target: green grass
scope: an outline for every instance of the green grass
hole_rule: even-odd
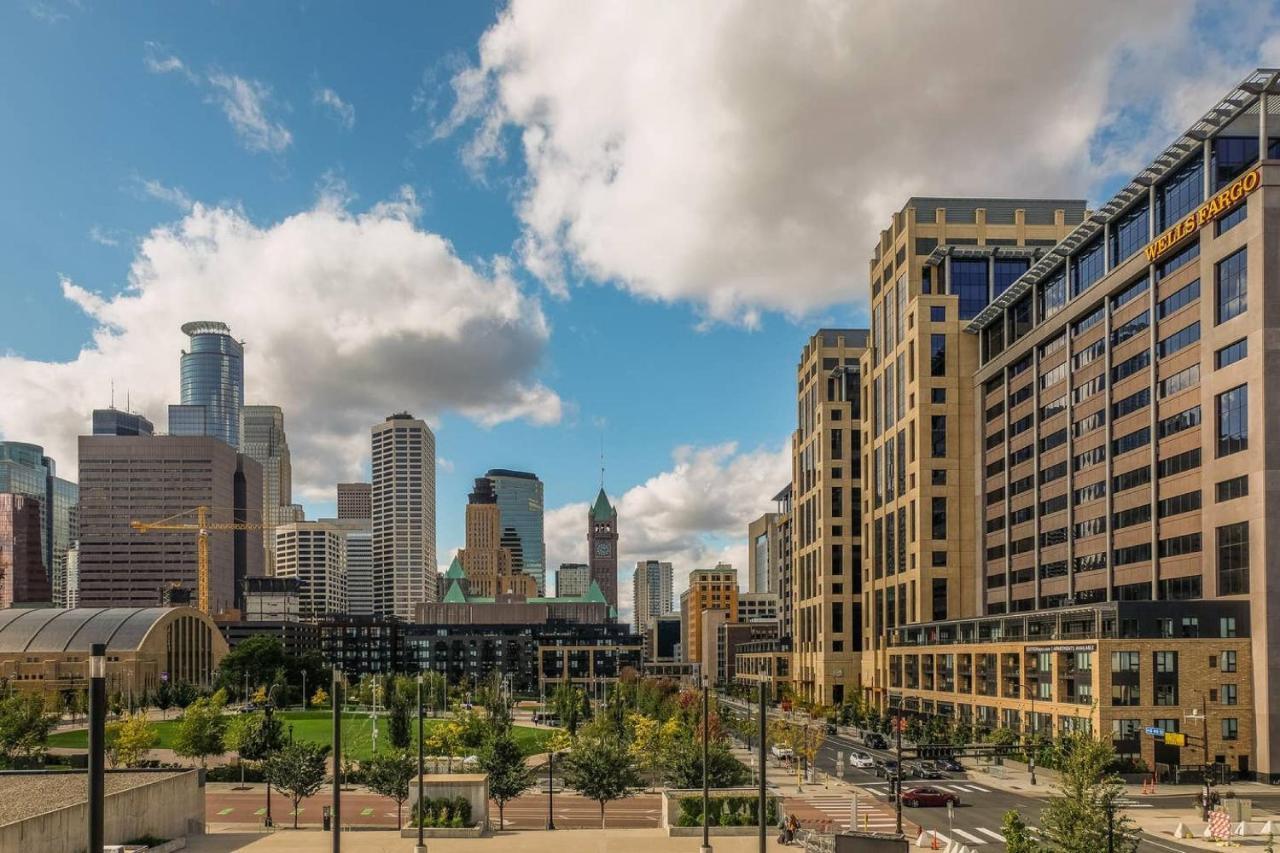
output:
[[[286,738],[291,732],[294,739],[332,746],[332,716],[326,711],[290,711],[276,714],[283,723]],[[343,755],[362,761],[370,756],[372,744],[372,722],[367,713],[344,713],[343,718]],[[544,751],[546,743],[552,734],[550,730],[516,726],[512,730],[525,755]],[[46,746],[58,748],[87,749],[87,731],[82,729],[51,733]],[[159,739],[158,748],[171,749],[176,736],[178,720],[156,721],[155,728]],[[379,751],[385,751],[389,746],[385,716],[379,718]],[[441,719],[426,719],[425,726],[427,732],[446,723]],[[411,750],[416,750],[416,719],[411,722],[413,736]]]

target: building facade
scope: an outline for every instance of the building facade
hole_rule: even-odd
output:
[[[16,442],[0,441],[0,492],[25,495],[40,501],[42,561],[54,595],[58,601],[65,595],[63,591],[67,551],[78,537],[79,517],[79,485],[57,476],[56,461],[44,455],[43,448],[37,445]]]
[[[580,596],[585,594],[589,587],[591,578],[589,565],[580,563],[562,563],[556,573],[556,595],[561,597],[570,596]]]
[[[346,614],[371,617],[375,611],[375,593],[371,520],[366,517],[322,518],[320,522],[343,532],[346,563]]]
[[[757,593],[778,593],[778,580],[777,573],[782,545],[778,528],[782,518],[781,512],[768,512],[748,525],[748,592]]]
[[[228,325],[214,321],[198,321],[184,324],[181,331],[188,336],[190,349],[182,352],[180,364],[180,404],[169,407],[169,434],[179,436],[211,436],[219,439],[236,449],[240,449],[244,398],[243,344],[232,338]]]
[[[777,621],[779,611],[779,597],[773,593],[747,592],[740,592],[738,596],[738,613],[736,621],[744,623],[748,622]]]
[[[592,581],[599,585],[610,605],[618,607],[618,518],[616,510],[610,503],[602,487],[588,513],[588,529],[587,534],[590,572]]]
[[[544,484],[534,473],[503,469],[490,469],[484,476],[492,482],[500,514],[503,546],[511,552],[513,568],[533,578],[536,582],[538,595],[546,595],[547,587],[544,524]]]
[[[372,460],[371,511],[376,604],[379,613],[411,620],[416,603],[435,598],[436,547],[435,475],[436,467],[435,438],[427,424],[407,413],[398,413],[371,429]]]
[[[140,414],[119,410],[113,406],[105,409],[94,409],[91,417],[92,435],[137,436],[154,434],[154,427],[151,421]]]
[[[156,604],[174,585],[195,595],[197,588],[197,534],[193,531],[136,531],[132,521],[152,522],[180,515],[193,524],[195,507],[208,506],[213,521],[247,522],[261,507],[261,467],[216,437],[140,436],[80,436],[79,445],[81,508],[80,516],[79,573],[80,602],[87,607],[146,607]],[[209,539],[209,597],[211,612],[237,607],[246,577],[264,575],[262,531],[211,532]]]
[[[688,588],[680,595],[680,611],[682,630],[682,661],[696,663],[704,661],[704,612],[711,610],[724,610],[726,615],[725,621],[737,621],[739,595],[736,570],[724,563],[713,569],[698,569],[690,572]],[[714,632],[710,636],[714,639]]]
[[[502,513],[497,500],[494,481],[487,477],[476,478],[473,491],[469,494],[465,517],[465,546],[458,551],[457,559],[467,580],[471,594],[490,597],[513,593],[528,597],[537,597],[537,580],[516,568],[511,552],[503,545]]]
[[[347,548],[346,537],[341,529],[321,522],[295,522],[276,527],[276,578],[297,579],[300,618],[311,620],[330,614],[347,612]]]
[[[899,624],[976,615],[976,532],[961,511],[974,489],[976,448],[972,378],[977,367],[977,339],[963,327],[1084,218],[1085,201],[1012,199],[911,198],[882,232],[870,262],[871,338],[861,364],[869,402],[862,415],[863,529],[871,569],[864,585],[862,682],[872,698],[884,703],[884,633]]]
[[[778,560],[775,572],[778,584],[780,636],[788,641],[792,635],[795,611],[794,602],[794,569],[792,557],[793,537],[791,486],[789,482],[773,499],[778,517],[777,529],[779,541]]]
[[[372,487],[369,482],[337,483],[337,518],[342,519],[368,520],[372,518]]]
[[[254,623],[280,621],[297,621],[301,618],[300,601],[300,580],[296,577],[282,577],[268,576],[246,578],[241,621]]]
[[[44,565],[42,544],[41,501],[30,496],[10,493],[0,493],[0,608],[52,604],[53,593]]]
[[[821,329],[806,343],[797,368],[798,427],[792,438],[792,645],[794,658],[791,669],[795,690],[805,700],[826,704],[840,704],[859,686],[861,639],[861,458],[858,452],[861,437],[860,362],[867,345],[867,331],[854,329]]]
[[[283,412],[278,406],[250,405],[243,408],[242,452],[259,463],[262,468],[263,494],[262,506],[256,519],[273,528],[296,521],[302,521],[300,507],[293,506],[291,458],[284,426]],[[267,574],[274,574],[276,538],[267,530],[263,538],[265,549],[265,565]]]
[[[644,633],[660,617],[673,612],[673,567],[670,562],[647,560],[637,561],[633,578],[633,623],[638,633]]]

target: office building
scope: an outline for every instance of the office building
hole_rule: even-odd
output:
[[[40,605],[48,606],[52,604],[52,590],[43,561],[41,513],[41,503],[37,498],[13,493],[0,493],[0,608]]]
[[[838,705],[858,687],[860,662],[861,554],[860,362],[867,345],[867,331],[854,329],[820,329],[805,345],[797,369],[798,427],[792,437],[792,617],[793,661],[791,671],[796,693],[807,701]]]
[[[68,549],[66,556],[62,606],[66,608],[79,608],[79,545],[77,541]]]
[[[502,544],[512,554],[512,568],[535,579],[539,596],[547,590],[544,527],[544,485],[536,475],[526,472],[503,469],[490,469],[484,476],[492,482],[500,514]]]
[[[347,575],[345,535],[341,529],[319,522],[295,522],[276,527],[276,578],[295,578],[298,582],[299,615],[301,619],[312,620],[328,614],[343,613],[347,611]]]
[[[435,438],[427,424],[407,413],[397,413],[371,429],[372,462],[371,509],[375,590],[375,605],[379,613],[411,620],[415,604],[435,598],[436,548],[435,477],[436,463]]]
[[[779,624],[776,619],[752,621],[724,622],[717,626],[715,640],[716,649],[715,656],[714,683],[725,687],[737,683],[737,665],[739,656],[744,648],[753,647],[758,643],[779,642]]]
[[[511,553],[502,543],[501,513],[492,479],[487,477],[476,478],[474,489],[469,495],[465,516],[465,546],[457,552],[457,560],[467,580],[469,591],[475,595],[492,597],[512,593],[527,597],[536,597],[538,593],[536,579],[514,568]]]
[[[40,501],[42,561],[56,601],[63,597],[66,553],[77,537],[79,493],[77,484],[58,477],[55,461],[45,455],[41,446],[17,442],[0,441],[0,493],[22,494]]]
[[[747,592],[740,592],[738,596],[738,615],[736,621],[744,623],[748,622],[777,621],[779,611],[779,597],[773,593]]]
[[[560,597],[584,595],[589,587],[590,583],[590,569],[587,564],[575,563],[562,563],[559,567],[556,574],[556,595]]]
[[[654,617],[645,633],[645,653],[647,662],[676,662],[679,658],[679,650],[681,642],[681,622],[679,614],[672,613]]]
[[[1280,101],[1275,70],[1258,70],[1225,96],[1116,194],[963,325],[979,341],[972,423],[980,441],[975,472],[975,620],[929,621],[890,632],[890,703],[1033,728],[1085,725],[1111,736],[1122,753],[1165,765],[1209,766],[1280,780],[1280,729],[1273,711],[1280,694],[1280,660],[1271,651],[1280,628],[1280,611],[1270,608],[1271,520],[1266,437],[1277,432],[1266,392],[1277,375],[1266,357],[1277,285],[1271,255],[1280,180]],[[1155,743],[1147,728],[1184,734],[1184,743]],[[1206,716],[1197,726],[1183,716],[1189,708]],[[989,654],[1000,653],[994,688]],[[939,660],[956,678],[938,681]]]
[[[154,434],[154,427],[151,421],[140,414],[119,410],[113,406],[105,409],[95,409],[92,413],[92,435],[137,436],[150,435]]]
[[[860,425],[865,440],[855,445],[870,486],[864,493],[863,541],[869,552],[871,570],[864,585],[862,682],[872,699],[884,704],[884,632],[901,624],[975,614],[977,532],[962,514],[974,491],[974,401],[972,377],[977,367],[977,339],[963,328],[984,307],[1003,296],[1012,282],[1084,219],[1083,200],[935,198],[911,198],[881,233],[870,262],[871,344],[862,358],[863,383],[870,401]]]
[[[286,577],[269,576],[246,578],[245,585],[241,621],[250,622],[297,621],[301,618],[300,599],[301,583],[297,577]]]
[[[197,598],[197,543],[195,507],[208,506],[213,522],[250,522],[261,505],[261,467],[255,461],[239,453],[219,438],[194,436],[80,436],[79,443],[81,510],[79,558],[80,602],[87,607],[109,606],[142,607],[154,605],[175,585]],[[209,537],[209,600],[212,613],[236,607],[246,577],[263,575],[262,531],[213,531]],[[192,524],[191,530],[138,532],[130,525],[134,520],[151,522],[182,516],[174,521]]]
[[[278,406],[250,405],[243,408],[242,452],[259,463],[262,468],[263,496],[260,512],[256,519],[274,528],[284,524],[302,520],[298,509],[292,503],[292,483],[291,458],[284,426],[283,412]],[[266,551],[265,562],[267,574],[274,574],[276,538],[268,531],[263,538]]]
[[[224,323],[212,321],[198,321],[184,324],[181,331],[190,337],[190,349],[182,352],[180,364],[180,405],[169,406],[169,434],[176,436],[213,436],[237,449],[241,447],[242,410],[244,403],[244,381],[243,344],[232,338],[229,327]]]
[[[354,517],[318,519],[322,523],[343,532],[346,564],[346,613],[355,616],[372,616],[375,612],[374,569],[371,521],[367,518]],[[428,580],[433,581],[435,572],[428,572]]]
[[[779,591],[778,570],[781,560],[782,543],[779,527],[783,520],[782,514],[778,512],[769,512],[748,524],[748,591],[754,593],[775,593]]]
[[[795,611],[794,606],[793,580],[794,574],[792,560],[793,536],[791,496],[791,486],[789,483],[773,497],[775,504],[775,511],[778,516],[777,525],[778,541],[777,564],[774,573],[778,583],[780,637],[787,640],[791,638]]]
[[[682,630],[682,653],[684,662],[697,663],[704,661],[703,627],[704,613],[710,610],[725,610],[725,621],[737,621],[738,597],[737,571],[730,566],[721,564],[713,569],[698,569],[690,572],[688,588],[680,595],[680,611]]]
[[[618,518],[616,510],[610,503],[602,487],[594,503],[588,511],[588,527],[587,532],[589,563],[592,581],[597,583],[611,605],[616,608],[618,604],[617,576],[618,572]]]
[[[709,608],[702,611],[699,623],[699,656],[690,661],[697,665],[699,675],[709,678],[711,686],[718,687],[722,684],[720,677],[723,646],[719,642],[721,628],[731,621],[729,610],[721,608]]]
[[[633,579],[633,622],[637,633],[643,633],[651,627],[656,619],[673,611],[673,568],[670,562],[648,560],[637,562]]]
[[[337,511],[339,519],[372,519],[372,487],[369,482],[337,483]]]

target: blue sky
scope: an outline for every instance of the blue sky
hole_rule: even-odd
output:
[[[533,469],[546,481],[550,562],[582,558],[582,515],[598,484],[600,435],[605,437],[608,490],[623,501],[623,559],[675,558],[679,574],[723,557],[742,560],[746,520],[764,509],[789,473],[783,448],[793,423],[792,374],[801,345],[818,325],[861,325],[866,259],[878,230],[911,194],[1069,195],[1097,199],[1273,50],[1274,9],[1175,3],[1121,10],[939,10],[930,28],[883,8],[861,18],[838,7],[827,16],[753,14],[745,4],[690,12],[686,5],[553,4],[140,3],[117,7],[86,0],[33,0],[0,6],[0,292],[0,382],[13,392],[0,437],[47,444],[70,471],[76,420],[108,400],[108,378],[163,426],[163,403],[177,396],[178,318],[185,292],[194,311],[217,311],[249,340],[249,401],[283,403],[309,516],[331,512],[324,489],[363,464],[361,430],[397,407],[428,415],[437,426],[440,560],[461,543],[461,514],[471,479],[491,466]],[[384,299],[379,281],[360,277],[385,263],[422,296],[415,306],[434,329],[422,339],[384,314],[365,316],[352,295],[308,294],[307,275],[349,277],[349,289]],[[362,372],[325,360],[333,385],[297,383],[346,323],[382,347],[409,340],[408,377]],[[948,70],[893,109],[898,68],[927,58]],[[298,260],[338,241],[350,240],[351,270],[332,260],[317,273]],[[990,63],[948,62],[950,44],[979,43]],[[309,302],[296,329],[261,318]],[[309,341],[309,319],[338,313],[343,322]],[[460,304],[475,324],[447,325]],[[226,284],[226,269],[254,280]],[[320,430],[330,408],[344,417]],[[1227,25],[1250,13],[1250,29]]]

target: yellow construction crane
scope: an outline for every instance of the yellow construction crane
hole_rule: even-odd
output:
[[[198,586],[197,590],[198,608],[207,615],[210,611],[209,596],[209,564],[208,537],[211,532],[270,530],[276,525],[253,522],[218,522],[210,520],[211,508],[204,506],[198,506],[193,509],[154,522],[132,521],[131,526],[139,532],[166,531],[196,532],[197,539]],[[195,521],[181,521],[194,515]]]

